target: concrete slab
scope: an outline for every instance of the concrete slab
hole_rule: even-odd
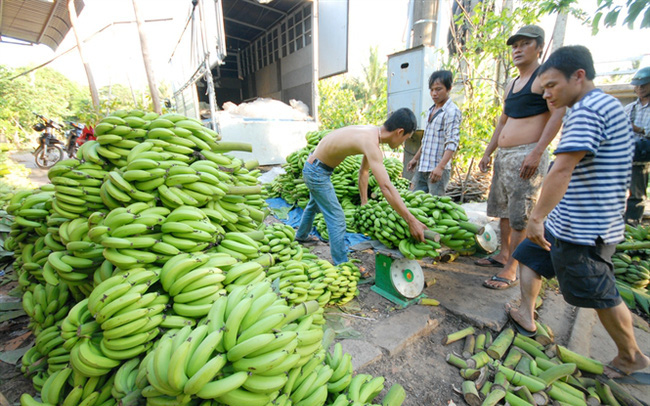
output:
[[[352,356],[352,364],[355,371],[379,359],[383,356],[383,352],[379,346],[375,345],[368,341],[364,340],[349,339],[345,339],[341,341],[340,340],[344,353],[350,353]]]
[[[414,340],[424,335],[428,334],[439,325],[439,321],[430,318],[430,310],[423,306],[411,306],[400,312],[378,322],[373,328],[368,339],[375,345],[386,350],[391,356],[401,351]]]
[[[482,286],[482,282],[501,269],[480,267],[473,264],[475,258],[465,257],[460,257],[455,262],[431,265],[424,264],[425,278],[435,277],[437,283],[425,289],[425,293],[430,297],[438,300],[445,309],[478,328],[487,328],[497,332],[501,330],[507,321],[507,317],[504,311],[504,305],[519,298],[519,288],[515,286],[505,290],[491,290]]]

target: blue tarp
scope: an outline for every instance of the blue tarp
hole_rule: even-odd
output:
[[[272,210],[274,215],[282,222],[296,228],[300,225],[301,218],[304,210],[300,207],[291,205],[281,198],[271,198],[266,200]],[[347,232],[345,236],[345,240],[348,250],[353,246],[359,243],[370,240],[370,238],[362,234],[356,233],[351,233]],[[322,239],[314,227],[311,234],[315,235]]]

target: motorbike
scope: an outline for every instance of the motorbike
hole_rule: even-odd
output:
[[[86,126],[83,124],[77,123],[70,121],[65,121],[71,128],[65,132],[66,138],[66,143],[65,150],[69,158],[75,158],[79,147],[89,140],[95,140],[94,131],[92,127]]]
[[[41,120],[31,127],[40,134],[38,141],[39,145],[33,153],[36,164],[39,168],[48,169],[58,162],[63,159],[63,151],[61,147],[63,144],[55,135],[54,131],[61,131],[63,127],[54,121],[39,114],[33,113]]]

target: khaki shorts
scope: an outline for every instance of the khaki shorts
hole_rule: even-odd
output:
[[[495,159],[493,176],[487,203],[487,216],[509,219],[510,227],[519,231],[525,229],[530,214],[538,198],[543,179],[548,169],[549,157],[547,150],[543,153],[537,171],[530,179],[524,180],[519,175],[521,166],[525,158],[535,147],[537,143],[529,144],[506,148],[499,148]]]

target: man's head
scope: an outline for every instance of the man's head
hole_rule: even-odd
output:
[[[520,63],[531,62],[527,59],[532,59],[533,52],[537,60],[543,51],[545,34],[541,27],[534,25],[527,25],[522,27],[514,34],[507,39],[507,45],[512,47],[513,58],[513,62],[517,67]],[[526,55],[526,53],[530,53],[530,55]]]
[[[449,92],[452,86],[453,78],[451,71],[445,70],[440,70],[432,73],[429,79],[429,84],[430,94],[432,99],[437,106],[441,106],[445,104],[449,97]]]
[[[548,103],[557,108],[566,106],[570,107],[582,98],[587,92],[593,88],[593,80],[595,77],[595,71],[592,57],[589,51],[585,46],[568,46],[562,47],[552,53],[548,60],[542,64],[539,70],[539,75],[542,86],[544,90],[544,97]]]
[[[412,135],[417,126],[417,121],[414,112],[408,108],[400,108],[391,114],[387,120],[383,123],[383,127],[390,133],[393,133],[388,141],[391,148],[396,148]]]
[[[630,83],[634,86],[634,90],[638,97],[642,99],[649,98],[650,96],[650,67],[645,67],[638,70],[635,74]]]

